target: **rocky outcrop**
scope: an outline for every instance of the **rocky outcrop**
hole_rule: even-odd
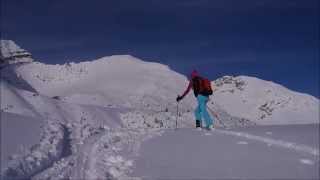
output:
[[[2,67],[9,64],[24,63],[31,62],[33,61],[32,56],[30,53],[16,45],[14,41],[8,40],[0,40],[0,63],[0,67]]]

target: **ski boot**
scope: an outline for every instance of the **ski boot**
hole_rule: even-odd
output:
[[[213,125],[210,125],[205,128],[209,131],[210,131],[214,129]]]
[[[197,129],[201,130],[202,126],[202,125],[200,120],[196,120],[196,129]]]

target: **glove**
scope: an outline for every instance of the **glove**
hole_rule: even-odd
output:
[[[182,98],[181,95],[180,97],[179,95],[176,99],[177,103],[178,102],[183,99]]]

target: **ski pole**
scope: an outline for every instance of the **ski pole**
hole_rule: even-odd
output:
[[[218,121],[223,127],[224,128],[226,128],[225,124],[223,123],[222,122],[218,116],[211,108],[207,106],[207,107],[211,113],[215,116]]]
[[[179,109],[179,102],[177,102],[177,112],[176,121],[176,125],[175,129],[179,128],[178,127],[178,123]]]

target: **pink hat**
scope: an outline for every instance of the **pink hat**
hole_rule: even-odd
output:
[[[193,78],[199,76],[198,72],[195,70],[193,70],[191,74],[191,78]]]

